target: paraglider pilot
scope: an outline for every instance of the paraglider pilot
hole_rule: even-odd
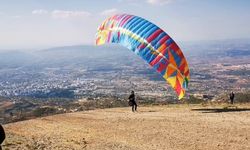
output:
[[[5,133],[3,128],[1,124],[0,125],[0,150],[2,150],[1,144],[2,144],[5,138]]]
[[[132,106],[132,112],[137,111],[137,104],[135,100],[135,96],[134,91],[131,91],[131,93],[128,99],[129,99],[129,106]]]
[[[230,94],[230,96],[229,94],[231,104],[235,103],[234,102],[234,99],[235,95],[232,91]]]

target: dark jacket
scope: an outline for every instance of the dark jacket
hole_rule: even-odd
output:
[[[2,144],[5,139],[5,133],[3,128],[1,124],[0,125],[0,146]]]
[[[129,97],[130,102],[131,101],[135,101],[135,95],[133,94],[132,93]]]
[[[233,100],[234,98],[234,93],[230,93],[230,99]]]

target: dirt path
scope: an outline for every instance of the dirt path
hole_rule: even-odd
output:
[[[152,107],[140,107],[139,112],[135,113],[130,112],[130,108],[118,108],[97,110],[58,115],[20,122],[4,125],[6,130],[7,138],[3,146],[3,149],[73,149],[104,150],[116,149],[121,150],[184,150],[191,150],[195,149],[206,150],[218,150],[222,149],[229,150],[250,150],[250,109],[239,111],[226,111],[219,112],[215,109],[200,110],[200,106],[198,110],[191,110],[199,106],[154,106]]]

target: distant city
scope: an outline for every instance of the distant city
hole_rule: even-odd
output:
[[[73,98],[81,98],[111,96],[123,97],[128,95],[131,90],[135,90],[137,94],[143,97],[154,97],[163,99],[169,97],[176,100],[175,93],[162,77],[151,68],[141,59],[132,52],[124,48],[116,46],[107,47],[83,46],[67,46],[49,49],[26,52],[22,51],[4,51],[0,52],[0,96],[11,98],[12,97],[23,97],[46,98],[60,97]],[[208,95],[212,97],[231,91],[247,91],[250,87],[250,45],[248,44],[214,43],[205,45],[200,44],[186,45],[183,48],[184,54],[188,60],[191,74],[191,79],[189,87],[187,91],[187,96],[192,95]]]

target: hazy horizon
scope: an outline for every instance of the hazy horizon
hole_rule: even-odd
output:
[[[242,39],[229,39],[213,40],[187,41],[176,41],[184,53],[187,51],[187,48],[190,47],[196,46],[196,48],[201,46],[205,47],[209,47],[214,44],[218,46],[226,46],[234,44],[234,48],[238,46],[237,45],[240,47],[245,45],[249,45],[250,43],[250,38],[246,38]],[[31,52],[45,50],[49,49],[53,49],[69,47],[73,47],[78,46],[83,47],[87,46],[94,47],[99,47],[94,44],[87,44],[78,43],[74,44],[70,44],[66,45],[61,44],[57,45],[42,45],[31,47],[15,47],[17,48],[10,47],[4,48],[6,47],[0,47],[0,52],[14,51]],[[105,44],[101,46],[104,47],[108,47],[113,48],[115,47],[119,49],[120,48],[124,49],[124,47],[122,45],[110,43],[109,44]],[[190,48],[189,51],[191,50]]]

